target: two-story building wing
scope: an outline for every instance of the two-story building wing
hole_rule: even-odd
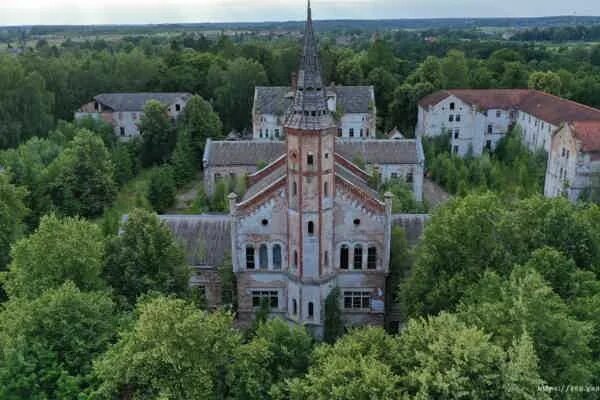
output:
[[[75,119],[79,119],[89,117],[101,119],[110,124],[114,127],[115,135],[122,140],[127,140],[139,136],[139,125],[146,103],[151,100],[158,101],[167,107],[167,113],[174,123],[184,109],[189,99],[192,95],[189,93],[107,93],[95,96],[93,101],[83,105],[75,114]]]
[[[333,116],[336,127],[336,133],[338,137],[353,139],[361,139],[376,138],[376,117],[375,96],[373,86],[340,86],[330,85],[326,90],[328,110]],[[284,135],[283,127],[286,113],[294,98],[294,86],[289,87],[255,87],[253,114],[253,140],[282,140]]]
[[[418,111],[417,135],[427,137],[450,135],[452,152],[461,156],[469,154],[480,155],[485,149],[494,150],[499,140],[514,126],[518,126],[522,133],[524,143],[532,151],[542,150],[549,152],[553,133],[565,122],[577,120],[600,120],[600,110],[542,92],[534,90],[510,89],[491,89],[487,90],[448,90],[436,92],[422,99],[419,104]]]

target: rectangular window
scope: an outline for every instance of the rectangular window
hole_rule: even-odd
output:
[[[175,108],[177,112],[181,111],[181,106],[180,104],[177,104],[176,103]]]
[[[353,265],[354,269],[362,269],[363,255],[363,250],[361,246],[356,246],[354,249],[354,261]]]
[[[343,295],[344,299],[344,309],[351,309],[366,310],[370,309],[371,299],[371,291],[344,291]]]
[[[125,136],[125,129],[124,127],[120,127],[120,134],[122,137]]]
[[[496,117],[499,118],[502,116],[502,112],[499,110],[497,110],[496,113]]]
[[[349,130],[349,137],[354,137],[354,130],[355,129],[351,128]]]
[[[342,128],[338,128],[337,134],[338,132],[338,137],[342,137],[343,133],[343,132]]]
[[[459,138],[460,131],[459,129],[455,129],[454,132],[454,138],[457,139]]]
[[[393,180],[398,179],[398,173],[394,172],[392,172],[391,175],[391,179]]]
[[[280,129],[275,129],[275,137],[278,138],[280,137]]]
[[[461,120],[461,116],[462,115],[458,114],[456,116],[456,122],[460,122]]]
[[[261,303],[264,299],[268,302],[270,309],[277,309],[279,300],[278,291],[274,290],[252,290],[252,303],[253,307],[260,307]]]
[[[487,128],[488,134],[492,134],[493,132],[493,125],[489,124]]]

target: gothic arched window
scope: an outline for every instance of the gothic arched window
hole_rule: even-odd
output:
[[[353,262],[354,269],[362,269],[363,255],[363,249],[361,245],[357,245],[354,249],[354,264]]]
[[[340,268],[343,269],[348,269],[349,265],[349,247],[346,245],[342,245],[340,249]]]
[[[267,269],[268,267],[268,249],[266,244],[262,244],[259,248],[259,268],[262,269]]]
[[[273,247],[272,253],[273,265],[274,269],[281,269],[282,263],[282,254],[281,245],[277,244],[276,243]]]
[[[254,269],[255,267],[255,251],[253,246],[249,245],[246,248],[246,268],[249,269]]]
[[[314,304],[313,302],[309,302],[308,305],[308,317],[312,319],[314,316]]]

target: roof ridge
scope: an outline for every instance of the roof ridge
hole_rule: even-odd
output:
[[[598,112],[600,116],[600,109],[581,103],[578,102],[573,100],[549,93],[542,91],[534,89],[528,89],[533,93],[540,94],[545,96],[563,101],[565,101],[581,107],[586,108],[592,111],[597,112]]]

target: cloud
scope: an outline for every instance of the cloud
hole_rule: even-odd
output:
[[[34,24],[72,24],[137,23],[200,22],[298,20],[305,17],[304,1],[294,0],[104,0],[95,2],[76,0],[0,0],[0,24],[5,25]],[[327,19],[368,18],[372,19],[393,18],[474,17],[509,16],[571,15],[600,15],[600,2],[587,0],[571,0],[567,2],[556,0],[505,0],[501,1],[493,0],[313,0],[315,19]]]

